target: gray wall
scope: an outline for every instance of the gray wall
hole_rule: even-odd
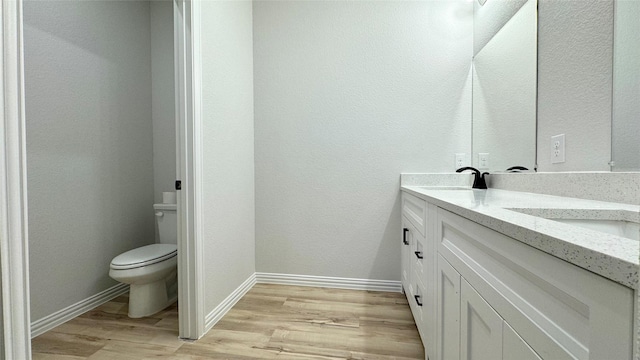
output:
[[[155,203],[162,203],[162,191],[174,191],[174,182],[176,178],[175,109],[174,79],[173,22],[173,4],[171,0],[150,1],[151,18],[151,84],[153,131],[153,158],[154,180],[154,199]]]
[[[608,171],[611,152],[612,61],[613,41],[613,0],[539,0],[538,51],[538,123],[537,160],[540,171]],[[566,150],[565,163],[551,164],[551,135],[566,134],[565,144]]]
[[[34,321],[117,284],[108,276],[109,264],[113,257],[127,250],[153,242],[154,231],[153,198],[153,155],[151,109],[151,64],[149,3],[144,1],[86,1],[26,1],[24,5],[25,67],[29,213],[31,316]]]
[[[309,275],[398,280],[400,272],[400,249],[397,242],[400,226],[399,173],[404,172],[453,171],[455,152],[470,152],[471,87],[469,79],[472,50],[472,4],[468,2],[390,2],[368,1],[346,2],[312,1],[255,1],[254,5],[256,214],[256,271]]]
[[[254,130],[253,125],[253,88],[252,1],[204,1],[202,5],[202,28],[202,84],[203,150],[204,248],[205,310],[208,314],[255,272]]]

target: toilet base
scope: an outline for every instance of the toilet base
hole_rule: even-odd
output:
[[[171,291],[176,286],[171,286],[174,281],[170,280],[175,279],[175,273],[172,277],[154,282],[140,285],[132,284],[130,286],[128,316],[131,318],[139,318],[152,315],[164,309],[168,306],[174,303],[177,299],[177,291]]]

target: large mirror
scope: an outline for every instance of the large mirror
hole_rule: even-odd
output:
[[[567,171],[640,171],[640,46],[640,0],[585,0],[575,1],[553,0],[474,0],[473,112],[472,165],[492,171],[502,171],[517,164],[544,172]],[[564,139],[562,159],[555,158],[554,140],[560,134]]]
[[[613,81],[612,141],[612,171],[640,171],[640,1],[634,0],[621,0],[615,3],[614,36]]]
[[[472,162],[475,167],[483,170],[502,171],[514,166],[519,166],[534,170],[536,162],[536,104],[537,48],[536,31],[537,27],[536,0],[492,1],[481,1],[475,0],[474,5],[473,101]]]

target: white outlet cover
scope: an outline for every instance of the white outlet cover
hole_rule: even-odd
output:
[[[457,169],[466,166],[467,163],[466,158],[466,154],[464,153],[456,153],[455,156],[455,169]]]
[[[551,137],[551,162],[552,164],[565,162],[565,134],[559,134]]]
[[[481,169],[488,169],[489,167],[489,153],[478,153],[478,168]]]

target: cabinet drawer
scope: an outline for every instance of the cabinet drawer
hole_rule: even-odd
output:
[[[424,283],[426,279],[425,271],[428,254],[427,254],[425,245],[426,245],[425,238],[419,235],[414,235],[413,240],[411,251],[412,267],[414,270],[414,275]]]
[[[415,246],[415,237],[417,233],[414,227],[404,215],[402,218],[401,253],[401,280],[404,291],[408,294],[409,290],[408,290],[411,285],[412,271],[412,265],[414,256],[413,253],[413,249]]]
[[[530,346],[542,359],[630,359],[632,352],[633,291],[623,286],[454,214],[438,208],[436,223],[438,251]]]
[[[425,287],[419,279],[414,274],[410,288],[410,295],[408,299],[415,323],[420,335],[423,340],[426,338],[426,308],[428,307]]]
[[[420,233],[424,238],[426,231],[427,205],[425,201],[407,193],[403,192],[402,195],[402,213],[415,227]]]

